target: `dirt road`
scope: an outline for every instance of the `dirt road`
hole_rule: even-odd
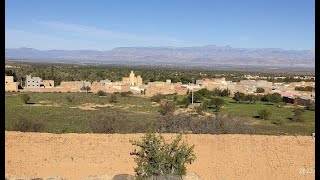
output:
[[[29,133],[11,132],[5,131],[5,173],[6,177],[39,177],[60,176],[70,179],[83,179],[90,175],[113,175],[123,173],[135,174],[133,168],[135,165],[133,158],[129,153],[136,148],[129,143],[129,139],[137,139],[143,136],[142,134],[115,134],[111,135],[95,134],[67,134]],[[197,173],[201,177],[208,180],[215,179],[223,180],[234,179],[258,179],[262,180],[273,179],[315,179],[313,171],[315,164],[315,141],[311,137],[303,136],[275,136],[241,135],[187,135],[187,140],[189,144],[194,144],[197,158],[193,164],[188,166],[188,171]],[[175,135],[165,135],[166,138],[173,138]]]

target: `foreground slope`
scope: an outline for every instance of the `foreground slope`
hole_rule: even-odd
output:
[[[134,174],[133,168],[135,164],[133,158],[129,154],[135,147],[130,144],[128,140],[141,138],[144,134],[60,134],[38,133],[26,133],[5,131],[5,173],[6,177],[37,177],[60,176],[70,179],[81,179],[90,175],[113,175],[123,173]],[[314,174],[310,170],[314,169],[315,163],[315,140],[308,136],[273,136],[251,135],[187,135],[187,140],[189,144],[194,144],[197,158],[193,164],[188,166],[188,171],[197,173],[204,179],[296,179],[315,179]],[[165,138],[174,138],[173,134],[166,135]]]

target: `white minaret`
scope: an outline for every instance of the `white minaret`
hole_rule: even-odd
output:
[[[134,79],[135,75],[132,70],[129,76],[130,81],[130,85],[134,85]]]

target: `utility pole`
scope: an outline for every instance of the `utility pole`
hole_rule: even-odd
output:
[[[192,89],[192,105],[194,102],[194,93]]]

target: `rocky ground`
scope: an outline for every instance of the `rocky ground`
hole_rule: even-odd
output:
[[[136,148],[129,143],[129,140],[141,138],[144,134],[61,134],[11,132],[5,131],[5,176],[8,178],[34,178],[61,177],[67,179],[85,179],[97,177],[103,177],[111,179],[116,175],[121,174],[127,174],[134,175],[134,169],[135,164],[130,152]],[[201,179],[226,179],[314,179],[315,155],[315,140],[308,136],[273,136],[251,135],[200,135],[188,134],[186,137],[188,144],[195,144],[195,152],[197,159],[193,164],[188,166],[188,171],[199,175]],[[169,139],[174,137],[173,133],[164,136]]]

